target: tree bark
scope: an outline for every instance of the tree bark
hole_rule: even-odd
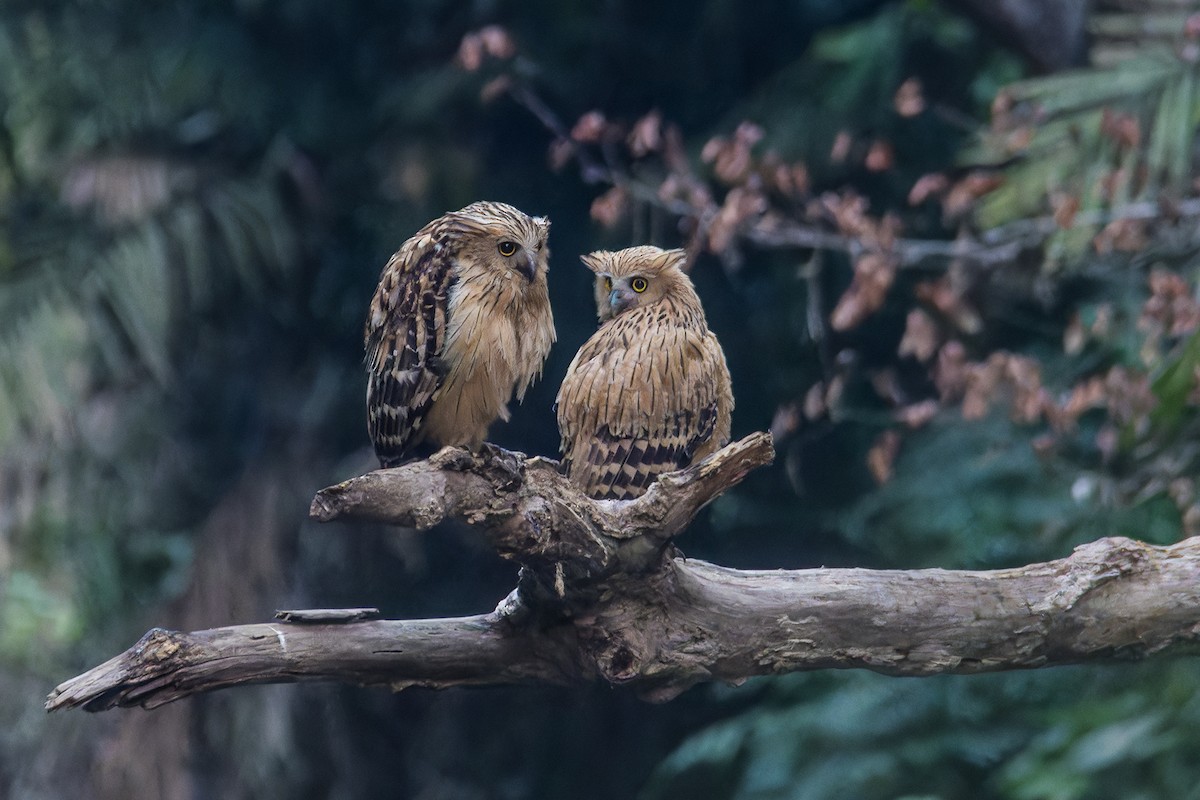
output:
[[[773,456],[769,435],[757,434],[727,447],[693,468],[665,476],[636,502],[594,501],[579,494],[557,471],[554,462],[488,447],[480,456],[446,448],[430,459],[359,477],[319,492],[309,513],[318,520],[376,520],[425,529],[451,517],[480,529],[501,554],[522,564],[519,586],[491,614],[451,619],[400,621],[370,619],[370,610],[279,612],[283,621],[186,633],[152,630],[127,652],[53,690],[46,708],[152,707],[200,692],[239,684],[320,679],[399,688],[522,683],[570,684],[598,680],[631,685],[650,700],[667,700],[697,682],[716,680],[736,683],[757,675],[826,668],[865,668],[894,675],[969,673],[1196,652],[1200,643],[1200,538],[1161,548],[1122,538],[1099,539],[1058,561],[999,571],[818,569],[791,571],[740,571],[677,556],[671,542],[705,504]]]

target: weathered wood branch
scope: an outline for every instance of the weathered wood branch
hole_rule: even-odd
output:
[[[333,680],[392,687],[605,681],[631,685],[651,699],[666,700],[699,681],[738,682],[755,675],[824,668],[865,668],[898,676],[981,672],[1200,651],[1200,537],[1161,548],[1122,538],[1100,539],[1057,561],[1000,571],[818,569],[791,571],[739,571],[676,556],[670,542],[705,504],[773,455],[769,436],[758,434],[728,446],[703,463],[661,479],[645,497],[627,504],[581,497],[557,472],[553,462],[492,449],[476,456],[449,448],[424,461],[365,475],[319,492],[310,511],[317,520],[374,520],[424,528],[453,517],[480,529],[501,554],[522,564],[520,586],[491,614],[453,619],[402,621],[366,619],[364,610],[283,612],[284,621],[182,634],[154,629],[126,653],[56,688],[47,708],[154,706],[200,692],[245,683]]]
[[[56,688],[46,704],[49,710],[78,707],[93,711],[129,706],[152,708],[190,695],[241,684],[294,682],[301,680],[334,680],[365,685],[386,685],[396,690],[415,685],[440,687],[531,682],[553,684],[570,682],[580,671],[570,660],[572,649],[544,632],[515,630],[491,614],[453,619],[397,621],[371,620],[329,624],[279,622],[232,626],[190,633],[153,629],[123,654]]]

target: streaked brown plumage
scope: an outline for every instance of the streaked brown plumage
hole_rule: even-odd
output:
[[[532,218],[506,203],[478,202],[430,222],[402,245],[386,264],[370,306],[365,328],[368,428],[377,456],[384,467],[402,462],[423,444],[426,450],[450,444],[478,448],[495,418],[509,419],[507,404],[514,394],[520,402],[529,384],[539,376],[555,335],[547,288],[549,222],[544,218]]]
[[[707,324],[700,301],[689,278],[681,269],[686,257],[684,251],[642,246],[615,252],[600,251],[582,257],[584,264],[596,274],[596,298],[601,327],[579,350],[568,370],[556,400],[564,473],[589,496],[600,499],[630,499],[640,496],[659,474],[681,468],[712,453],[729,440],[733,400],[729,374],[722,348]]]

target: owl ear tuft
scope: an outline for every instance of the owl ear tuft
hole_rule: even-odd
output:
[[[681,270],[686,271],[685,268],[687,260],[687,251],[681,248],[677,248],[663,251],[657,260],[662,270],[673,266],[677,267]]]
[[[595,251],[595,252],[581,255],[580,258],[585,267],[594,273],[599,273],[604,267],[611,257],[611,253],[607,251]]]
[[[540,216],[532,218],[534,223],[544,235],[548,233],[551,225],[549,218],[544,216]]]

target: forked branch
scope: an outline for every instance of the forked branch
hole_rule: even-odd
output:
[[[676,556],[670,542],[706,503],[773,456],[769,436],[760,433],[724,448],[707,461],[659,480],[647,495],[634,502],[595,501],[580,495],[557,473],[554,463],[492,448],[479,455],[446,448],[431,459],[361,476],[318,493],[310,513],[319,520],[376,520],[426,529],[445,519],[457,519],[480,529],[501,554],[522,564],[521,585],[490,614],[462,618],[408,621],[377,620],[363,610],[284,612],[281,621],[185,633],[154,630],[123,654],[56,688],[47,708],[153,707],[189,695],[243,683],[331,680],[392,687],[540,683],[568,684],[599,680],[631,685],[649,699],[664,700],[701,681],[739,682],[756,675],[825,668],[864,668],[895,675],[971,673],[1197,651],[1200,640],[1200,537],[1161,548],[1122,538],[1101,539],[1058,561],[999,571],[817,569],[792,571],[739,571]]]

